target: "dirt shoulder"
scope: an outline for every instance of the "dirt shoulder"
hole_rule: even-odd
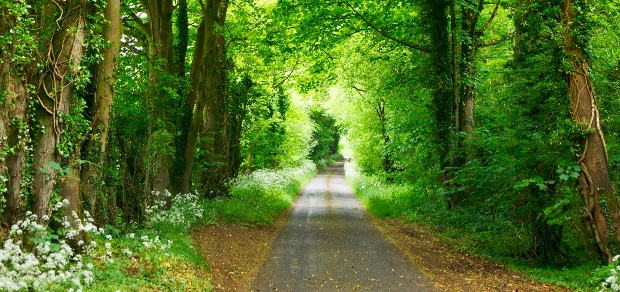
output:
[[[252,282],[257,276],[259,271],[271,253],[273,241],[288,217],[289,212],[283,212],[273,224],[269,226],[254,228],[232,224],[208,226],[193,231],[192,236],[196,246],[206,260],[211,270],[210,281],[213,291],[249,291]]]
[[[398,220],[373,218],[374,223],[386,237],[392,241],[409,259],[417,267],[430,278],[435,286],[435,291],[570,291],[564,289],[524,279],[521,274],[507,269],[499,264],[463,253],[455,252],[447,245],[440,242],[430,234],[411,224],[403,224]],[[288,217],[288,212],[284,212],[272,226],[257,228],[242,227],[232,224],[204,227],[193,232],[193,239],[211,268],[210,280],[214,291],[250,291],[250,285],[271,253],[272,242]]]
[[[427,232],[422,232],[423,228],[418,228],[413,224],[403,224],[400,220],[390,219],[380,219],[374,218],[373,221],[383,234],[399,248],[409,259],[415,265],[435,283],[435,291],[570,291],[570,290],[525,279],[521,273],[512,271],[495,262],[455,251],[449,245],[442,243]]]

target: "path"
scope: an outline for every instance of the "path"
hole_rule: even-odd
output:
[[[428,281],[391,242],[387,240],[373,224],[369,216],[344,179],[343,162],[337,162],[324,170],[304,187],[296,203],[286,224],[282,229],[275,240],[272,254],[260,271],[257,279],[252,285],[253,291],[343,291],[356,290],[379,291],[431,291],[431,285]]]

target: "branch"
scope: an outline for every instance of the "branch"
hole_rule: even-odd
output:
[[[247,37],[233,37],[235,38],[231,38],[227,43],[225,47],[225,48],[227,51],[229,47],[233,42],[237,41],[244,40],[244,41],[247,40]]]
[[[498,0],[498,1],[489,19],[485,25],[477,32],[478,35],[482,35],[494,19],[497,14],[498,10],[500,6],[501,0]]]
[[[479,44],[479,47],[486,47],[496,45],[501,43],[506,40],[511,38],[515,33],[515,31],[513,30],[506,35],[502,37],[499,39],[493,40],[486,43],[483,43]]]
[[[123,4],[129,12],[128,14],[132,19],[144,33],[145,35],[149,36],[149,27],[132,11],[127,5]]]
[[[360,97],[370,105],[377,114],[380,120],[382,120],[381,108],[380,104],[376,106],[367,99],[362,93],[363,92],[367,92],[364,90],[359,88],[354,85],[351,87],[356,90],[356,91]]]
[[[202,11],[203,13],[205,9],[205,6],[202,0],[200,0],[198,1],[201,7]]]
[[[143,50],[135,46],[134,45],[127,42],[121,40],[121,44],[126,48],[131,50],[132,51],[137,54],[142,54],[143,52]]]
[[[326,58],[328,58],[332,61],[335,59],[326,51],[322,48],[319,49],[328,57]]]
[[[143,0],[139,0],[139,2],[142,6],[144,9],[148,9],[149,6],[148,5],[147,1]],[[125,2],[124,0],[123,2]],[[124,3],[123,4],[124,6]]]
[[[424,52],[428,52],[430,51],[424,48],[423,48],[419,45],[407,42],[403,40],[398,39],[389,35],[380,29],[378,28],[369,21],[349,3],[347,2],[341,2],[346,5],[359,17],[369,26],[376,32],[380,34],[380,35],[397,43],[418,51]]]
[[[352,85],[352,88],[356,90],[356,91],[360,97],[370,105],[373,107],[375,106],[361,93],[363,92],[367,92],[364,90],[359,88],[354,85]]]
[[[300,61],[299,59],[295,65],[294,64],[293,70],[291,70],[287,76],[276,85],[272,88],[274,89],[276,89],[278,88],[291,77],[294,72],[297,69],[298,65],[302,62],[301,58]]]

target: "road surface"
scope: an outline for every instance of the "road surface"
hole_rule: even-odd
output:
[[[349,291],[353,290],[366,291],[431,291],[431,285],[423,274],[409,262],[405,256],[373,225],[370,216],[355,196],[344,178],[343,161],[334,164],[325,169],[305,186],[295,204],[287,222],[274,241],[273,253],[262,268],[256,280],[252,285],[252,291]]]

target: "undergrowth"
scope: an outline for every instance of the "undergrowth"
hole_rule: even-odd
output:
[[[249,226],[263,226],[271,224],[278,215],[292,204],[296,196],[305,183],[316,175],[316,167],[314,163],[308,161],[299,167],[279,170],[272,170],[268,169],[258,170],[250,174],[241,176],[230,182],[230,196],[205,202],[205,208],[214,216],[213,221],[220,222],[229,222]]]
[[[415,182],[393,184],[378,176],[370,176],[360,173],[352,163],[346,163],[345,168],[347,180],[368,211],[379,218],[398,218],[406,222],[414,222],[454,248],[454,249],[497,261],[515,270],[522,272],[529,278],[579,291],[619,291],[616,274],[620,269],[617,261],[609,266],[598,266],[587,262],[569,263],[562,266],[552,266],[536,264],[524,257],[528,252],[530,234],[526,227],[512,224],[509,218],[505,218],[498,214],[486,213],[482,210],[460,207],[449,209],[446,198],[439,192],[440,186],[430,180],[420,177]]]
[[[144,226],[97,227],[86,211],[85,218],[65,218],[60,222],[63,227],[59,229],[47,228],[30,212],[25,219],[14,224],[0,250],[0,291],[209,291],[208,268],[200,254],[195,248],[190,235],[191,229],[197,226],[227,222],[250,226],[268,225],[283,211],[291,205],[302,186],[316,174],[316,166],[309,161],[297,168],[274,170],[260,170],[237,178],[229,183],[230,195],[214,200],[202,200],[198,193],[173,195],[167,192],[152,197],[168,199],[153,203],[146,211],[148,219]],[[69,203],[65,201],[56,205],[54,209],[56,213]],[[44,224],[50,219],[44,218]]]

